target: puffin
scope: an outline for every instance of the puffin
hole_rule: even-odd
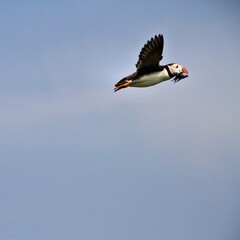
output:
[[[160,61],[162,60],[163,56],[162,57],[164,42],[163,34],[159,34],[147,41],[147,42],[143,47],[140,52],[138,60],[136,64],[136,71],[133,73],[123,78],[115,84],[114,93],[124,88],[131,87],[147,87],[152,86],[171,79],[175,83],[189,76],[188,70],[183,66],[179,64],[175,63],[171,63],[166,65],[160,65]]]

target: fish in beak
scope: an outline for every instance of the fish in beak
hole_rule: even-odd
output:
[[[182,67],[182,71],[177,74],[172,81],[175,83],[187,77],[188,77],[189,74],[187,69],[184,67]]]

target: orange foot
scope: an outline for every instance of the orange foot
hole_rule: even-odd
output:
[[[132,82],[131,80],[129,81],[128,81],[118,86],[115,86],[114,91],[115,92],[123,88],[127,88]]]

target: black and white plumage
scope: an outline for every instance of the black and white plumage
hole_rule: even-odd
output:
[[[136,65],[137,70],[130,75],[125,77],[118,82],[115,86],[115,92],[123,88],[130,87],[147,87],[155,85],[161,82],[169,80],[173,78],[173,82],[177,82],[182,79],[188,77],[188,72],[186,68],[179,64],[173,63],[161,66],[159,63],[163,58],[162,54],[163,52],[164,40],[163,35],[159,34],[147,42],[142,49],[139,55],[139,58]]]

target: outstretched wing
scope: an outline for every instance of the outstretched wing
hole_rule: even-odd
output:
[[[157,35],[146,43],[142,49],[139,55],[139,58],[137,64],[136,63],[137,70],[147,67],[156,67],[160,64],[159,63],[162,58],[162,56],[164,41],[163,35],[159,34],[160,35]]]

